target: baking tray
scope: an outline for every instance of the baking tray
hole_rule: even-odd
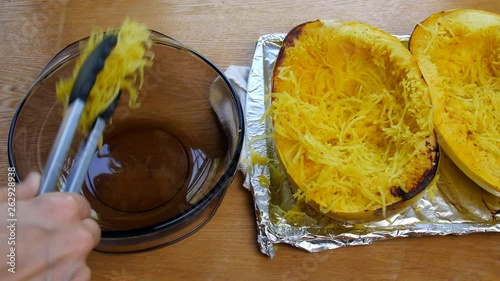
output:
[[[247,94],[245,104],[247,131],[246,140],[246,150],[243,161],[245,176],[245,185],[253,195],[258,233],[257,241],[263,254],[274,257],[276,244],[288,244],[309,252],[316,252],[350,246],[361,245],[369,245],[377,241],[396,238],[442,235],[461,235],[482,232],[500,232],[500,215],[498,210],[493,210],[478,198],[473,198],[466,202],[468,206],[463,206],[452,199],[467,200],[449,193],[449,187],[457,182],[447,182],[438,177],[436,184],[428,189],[421,199],[405,211],[385,220],[373,223],[354,225],[337,221],[322,215],[304,203],[295,200],[292,196],[293,192],[277,160],[273,139],[268,137],[272,131],[270,119],[262,117],[269,103],[272,69],[286,33],[275,33],[262,36],[257,41],[247,85]],[[479,196],[482,190],[477,186],[467,192]],[[409,36],[396,36],[403,44],[408,45]],[[440,159],[448,161],[447,167],[454,164],[442,153]]]

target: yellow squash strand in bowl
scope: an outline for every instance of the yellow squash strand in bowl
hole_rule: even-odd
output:
[[[143,25],[128,19],[126,19],[119,30],[112,30],[107,33],[117,34],[117,43],[105,62],[104,68],[98,75],[89,96],[79,124],[79,131],[87,135],[91,129],[93,123],[99,114],[105,110],[121,90],[129,95],[129,106],[132,108],[140,106],[137,102],[138,95],[143,83],[144,69],[153,65],[153,53],[149,50],[152,45],[152,41],[149,30]],[[103,39],[105,34],[102,32],[93,33],[83,47],[82,45],[82,52],[76,63],[72,76],[66,79],[61,79],[56,86],[57,99],[63,103],[65,112],[66,111],[70,94],[75,80],[79,72],[81,67],[88,56]]]

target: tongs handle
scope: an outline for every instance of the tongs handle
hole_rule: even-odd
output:
[[[111,35],[104,38],[102,42],[91,52],[83,64],[76,78],[70,95],[68,108],[62,122],[57,134],[42,175],[41,185],[38,194],[56,191],[56,184],[62,170],[62,167],[74,137],[89,94],[96,80],[98,74],[103,68],[106,59],[117,42],[117,35]]]

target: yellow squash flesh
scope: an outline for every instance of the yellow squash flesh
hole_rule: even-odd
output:
[[[273,72],[271,114],[278,155],[291,183],[295,188],[295,197],[306,202],[332,218],[353,223],[359,223],[383,219],[402,211],[419,198],[432,181],[437,171],[438,149],[436,136],[434,132],[429,91],[414,58],[401,42],[389,34],[365,24],[355,22],[341,23],[334,21],[315,21],[300,25],[291,30],[285,38]]]
[[[415,27],[409,45],[411,51],[416,57],[422,72],[430,88],[435,112],[434,119],[441,147],[455,164],[470,178],[480,186],[496,196],[500,196],[500,15],[476,10],[452,10],[433,15]]]

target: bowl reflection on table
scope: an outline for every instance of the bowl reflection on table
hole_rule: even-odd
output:
[[[145,70],[144,83],[139,96],[140,108],[130,110],[126,94],[122,97],[110,123],[104,132],[102,146],[94,155],[81,192],[92,205],[92,214],[102,228],[102,239],[96,250],[108,252],[130,252],[146,250],[176,242],[197,230],[207,222],[215,212],[235,174],[243,141],[243,113],[239,99],[225,77],[215,66],[202,56],[165,35],[152,31],[154,44],[152,48],[155,54],[154,66]],[[61,121],[63,106],[56,100],[55,86],[59,78],[70,76],[79,53],[79,41],[64,49],[51,60],[38,77],[19,107],[14,117],[9,136],[9,162],[16,169],[18,180],[22,180],[31,170],[42,171]],[[77,133],[63,168],[58,188],[64,184],[77,148],[84,137]]]

